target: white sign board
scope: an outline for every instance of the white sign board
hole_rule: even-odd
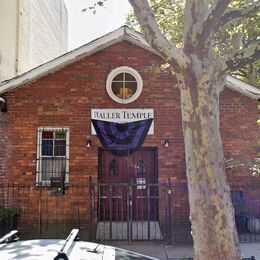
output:
[[[136,178],[137,188],[138,189],[146,189],[146,184],[145,186],[146,182],[146,179],[144,178]]]
[[[152,109],[91,109],[91,119],[106,121],[111,122],[122,123],[138,121],[146,119],[154,118],[154,110]],[[148,133],[150,135],[154,134],[154,122],[152,122],[151,126]],[[95,130],[91,122],[91,131],[92,135],[96,135],[96,134]]]

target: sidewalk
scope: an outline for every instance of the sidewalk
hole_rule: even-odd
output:
[[[176,260],[182,257],[193,257],[193,250],[192,245],[174,245],[168,246],[170,245],[165,245],[159,242],[151,242],[147,241],[137,242],[131,242],[130,246],[126,241],[117,241],[109,243],[111,245],[133,251],[161,259],[162,260],[172,259]],[[241,247],[242,257],[249,257],[254,256],[256,260],[260,260],[260,243],[240,243]]]

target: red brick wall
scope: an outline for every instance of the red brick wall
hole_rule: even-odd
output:
[[[161,180],[171,176],[177,180],[184,178],[183,163],[183,156],[184,152],[182,136],[179,94],[178,89],[174,87],[176,81],[169,73],[157,74],[149,71],[149,65],[162,64],[162,60],[159,57],[129,43],[123,42],[99,52],[91,57],[86,58],[68,66],[64,69],[6,94],[9,109],[8,114],[9,123],[12,127],[8,133],[9,139],[13,148],[12,159],[8,161],[9,167],[9,181],[34,183],[36,166],[36,142],[38,126],[62,126],[70,128],[70,181],[75,183],[79,180],[87,182],[90,175],[95,178],[97,174],[97,153],[100,143],[96,136],[91,136],[90,130],[90,113],[92,108],[153,108],[155,115],[155,134],[147,137],[144,146],[158,146],[159,152],[159,175]],[[137,100],[127,105],[118,104],[111,99],[106,92],[105,85],[108,73],[113,69],[124,65],[133,67],[141,74],[143,81],[143,92]],[[170,147],[164,148],[164,141],[167,137],[170,141]],[[86,142],[90,138],[93,144],[90,150],[86,146]]]
[[[228,160],[232,158],[238,158],[247,165],[257,154],[257,143],[259,139],[259,127],[256,122],[259,115],[259,111],[257,108],[257,102],[252,100],[233,91],[226,89],[221,95],[220,101],[221,127],[221,133],[225,154],[225,158]],[[253,175],[251,170],[247,167],[239,166],[227,170],[227,175],[232,191],[242,191],[244,200],[247,205],[249,212],[257,214],[260,214],[260,205],[259,201],[260,193],[260,178]]]
[[[6,149],[6,141],[5,134],[6,130],[7,118],[5,115],[1,115],[0,118],[1,118],[0,123],[0,175],[4,175],[5,171],[5,167],[6,155],[5,157]]]
[[[90,122],[91,108],[154,108],[155,122],[154,135],[148,135],[143,146],[149,146],[158,147],[158,156],[159,182],[167,182],[168,177],[173,182],[186,182],[185,171],[184,148],[181,119],[179,90],[175,85],[175,79],[169,72],[155,73],[148,68],[153,65],[159,65],[164,63],[161,58],[128,42],[122,42],[108,48],[68,66],[63,69],[27,85],[4,94],[8,104],[8,114],[0,114],[0,143],[1,147],[0,156],[0,174],[4,173],[9,182],[34,184],[35,180],[36,164],[37,126],[70,127],[70,183],[88,183],[89,177],[93,176],[93,181],[97,183],[98,159],[98,149],[100,143],[96,136],[91,135]],[[257,129],[255,123],[257,115],[256,102],[230,90],[225,90],[221,96],[221,130],[226,157],[230,157],[237,153],[243,152],[255,144]],[[137,70],[143,79],[143,90],[139,98],[130,104],[124,105],[116,103],[108,96],[105,86],[107,77],[110,71],[119,66],[130,66]],[[235,180],[239,183],[244,178],[247,182],[256,181],[244,171],[239,171],[241,176]],[[87,149],[86,144],[87,139],[92,139],[92,147]],[[168,148],[164,147],[164,139],[169,139],[170,143]],[[3,145],[8,148],[3,152]],[[232,184],[236,182],[232,176]]]

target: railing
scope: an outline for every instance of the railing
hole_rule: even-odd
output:
[[[70,230],[74,228],[80,229],[81,233],[81,238],[91,240],[91,228],[95,228],[90,225],[89,213],[90,211],[89,192],[90,194],[89,184],[82,184],[70,186],[65,189],[65,194],[61,195],[55,191],[57,187],[47,187],[32,185],[1,184],[0,187],[0,236],[12,229],[18,229],[24,238],[65,238]]]
[[[102,183],[96,185],[98,197],[97,206],[98,211],[97,226],[97,239],[120,240],[146,240],[163,239],[160,229],[159,218],[159,201],[158,184],[129,184],[125,183],[109,184]]]
[[[56,187],[47,187],[32,185],[0,184],[0,237],[13,229],[18,229],[24,238],[65,238],[71,229],[76,228],[80,230],[81,239],[96,241],[103,240],[163,240],[170,244],[192,242],[190,222],[188,218],[189,211],[187,185],[183,183],[177,183],[145,184],[126,183],[116,184],[95,184],[91,182],[84,184],[67,186],[62,194],[55,191]],[[259,197],[240,196],[238,191],[238,196],[232,196],[236,214],[236,222],[241,242],[260,242],[260,201]],[[250,194],[258,194],[253,189]]]

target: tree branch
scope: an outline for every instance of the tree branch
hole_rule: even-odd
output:
[[[232,0],[215,0],[212,6],[211,11],[207,16],[207,17],[203,23],[202,26],[202,31],[199,35],[198,38],[198,45],[200,48],[206,44],[204,43],[207,43],[216,25],[219,21],[223,15],[226,9]]]
[[[240,69],[233,72],[232,75],[232,76],[236,76],[247,77],[247,72],[243,71],[240,67]]]
[[[206,5],[204,0],[188,0],[190,1],[186,1],[185,5],[184,16],[184,34],[186,34],[194,30],[194,27],[197,27],[197,25],[201,25],[200,21],[203,21],[205,18],[208,12],[208,6]]]
[[[247,8],[234,10],[227,13],[221,18],[215,27],[215,32],[219,31],[221,29],[230,23],[231,23],[235,20],[242,20],[246,18],[248,18],[255,14],[259,9],[260,5],[260,2],[255,2],[257,3],[252,4],[249,6]]]
[[[259,44],[253,44],[246,48],[246,49],[236,53],[231,57],[228,57],[225,61],[224,59],[222,73],[230,73],[230,72],[238,69],[259,59],[260,57],[260,48]]]
[[[173,66],[177,73],[181,68],[186,67],[186,64],[189,63],[189,60],[185,54],[170,43],[161,32],[157,23],[155,17],[151,8],[147,0],[129,0],[129,2],[132,6],[134,10],[135,15],[142,29],[142,33],[149,45],[159,52],[163,58]]]
[[[260,175],[260,154],[259,147],[254,147],[254,145],[251,149],[239,154],[235,155],[235,157],[232,157],[227,160],[225,158],[226,169],[230,169],[238,167],[244,167],[248,168],[252,171],[254,175]]]
[[[201,31],[201,27],[202,23],[207,15],[208,11],[208,4],[207,6],[204,0],[188,0],[185,5],[184,16],[184,31],[183,35],[184,41],[184,52],[189,52],[196,47],[198,46],[197,41],[193,40],[197,38],[197,36]]]

